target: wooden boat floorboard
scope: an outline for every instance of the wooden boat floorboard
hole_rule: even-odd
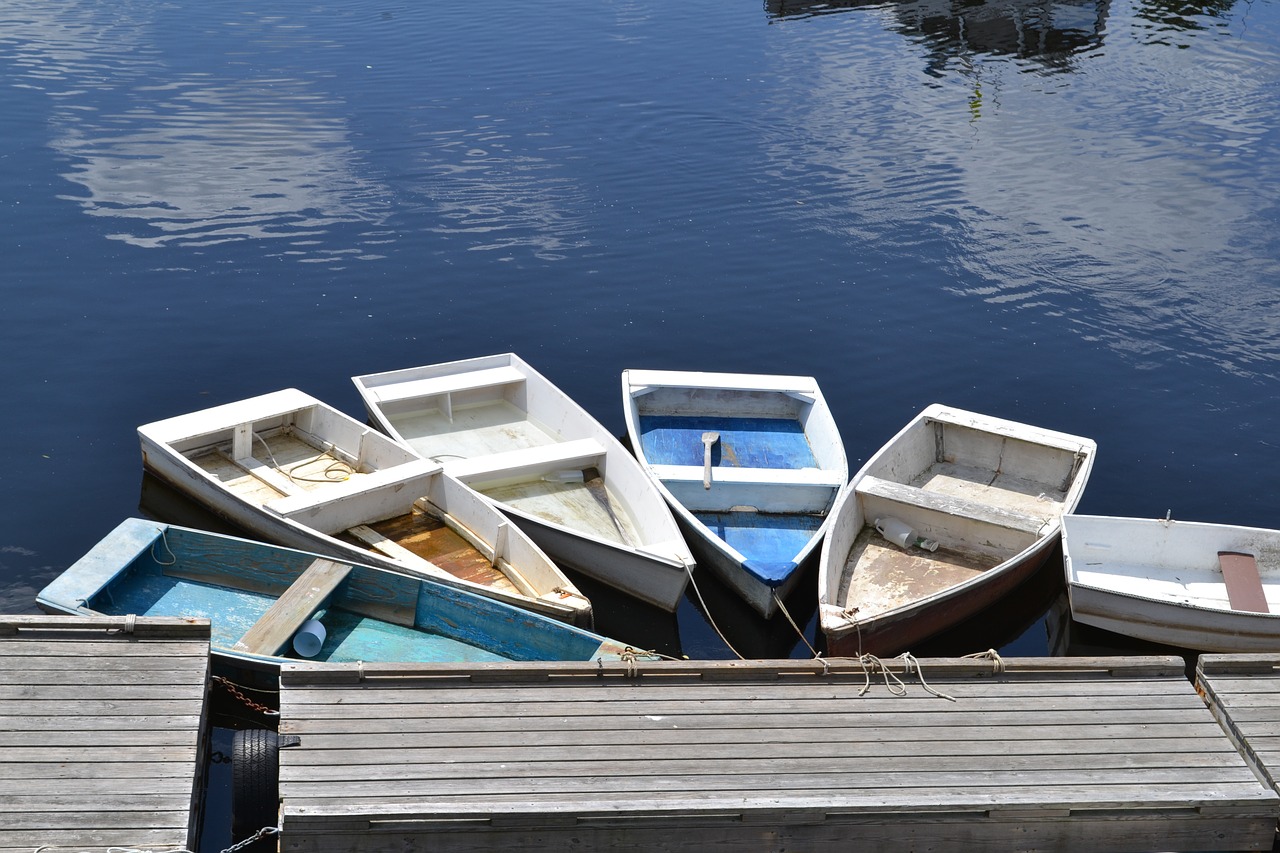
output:
[[[515,592],[517,588],[508,577],[492,565],[485,556],[442,521],[426,513],[414,512],[366,525],[378,533],[458,578],[501,590]],[[356,538],[344,534],[341,538],[356,544],[361,544]]]
[[[504,400],[453,407],[451,419],[435,407],[416,410],[388,416],[390,421],[409,445],[422,456],[444,462],[454,458],[472,458],[512,450],[550,445],[558,442],[554,436],[530,420],[523,410]]]
[[[329,452],[316,449],[306,442],[292,435],[278,434],[254,442],[254,459],[274,469],[297,491],[313,491],[329,484],[361,475],[343,460]],[[229,455],[228,448],[217,448],[192,457],[192,462],[223,483],[235,493],[247,499],[262,503],[287,494],[282,488],[277,488],[256,477]]]
[[[586,469],[582,482],[556,482],[545,480],[536,480],[493,488],[481,488],[482,493],[493,500],[559,525],[592,533],[604,539],[635,546],[639,540],[635,529],[626,512],[609,492],[601,479],[590,469]]]
[[[945,590],[981,574],[996,563],[991,558],[942,548],[932,553],[921,549],[903,550],[887,543],[868,524],[858,535],[844,569],[839,601],[845,607],[857,606],[863,618],[898,607]]]

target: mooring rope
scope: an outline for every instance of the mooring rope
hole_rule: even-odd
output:
[[[798,625],[789,612],[781,598],[777,594],[776,589],[772,591],[773,598],[781,612],[808,649],[814,659],[818,659],[820,657],[819,653],[808,640],[803,631]]]
[[[686,562],[685,567],[687,575],[709,624],[733,654],[740,660],[746,660],[746,658],[737,651],[721,631],[715,621],[701,594],[693,575],[692,569]]]
[[[870,690],[872,675],[877,672],[883,674],[886,687],[891,694],[898,696],[906,696],[906,686],[898,676],[886,668],[880,658],[870,654],[865,654],[857,659],[863,670],[865,678],[865,683],[858,695],[863,696]]]

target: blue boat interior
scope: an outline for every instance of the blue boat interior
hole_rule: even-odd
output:
[[[713,533],[745,558],[743,568],[768,585],[778,585],[797,568],[796,557],[815,535],[825,520],[824,516],[795,513],[775,513],[752,511],[722,511],[718,512],[694,512],[693,515]]]
[[[516,608],[444,585],[357,565],[337,588],[325,607],[312,616],[325,625],[326,639],[320,651],[311,660],[335,662],[476,662],[510,660],[587,660],[598,650],[601,640],[597,636]],[[210,619],[213,646],[229,649],[247,632],[314,559],[313,555],[172,527],[157,532],[156,538],[85,602],[90,609],[110,615],[185,616]],[[290,647],[280,657],[296,657]]]
[[[800,421],[788,418],[751,418],[707,416],[639,415],[639,426],[643,451],[649,463],[663,465],[703,466],[704,462],[703,432],[718,432],[719,439],[712,448],[712,467],[803,469],[819,467]]]

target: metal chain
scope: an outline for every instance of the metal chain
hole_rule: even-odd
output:
[[[279,711],[270,708],[249,698],[240,691],[235,684],[226,678],[221,676],[212,676],[212,680],[223,685],[231,694],[253,710],[257,711],[267,716],[279,716]]]
[[[273,826],[265,826],[259,830],[253,835],[225,849],[220,853],[235,853],[255,843],[265,837],[280,834],[280,828]]]

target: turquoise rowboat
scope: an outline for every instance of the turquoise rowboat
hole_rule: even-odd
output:
[[[269,671],[292,659],[331,662],[464,662],[617,660],[629,653],[625,645],[541,615],[434,581],[225,535],[135,518],[126,520],[38,594],[37,603],[47,612],[86,615],[126,615],[207,618],[211,622],[213,654],[235,667]]]

